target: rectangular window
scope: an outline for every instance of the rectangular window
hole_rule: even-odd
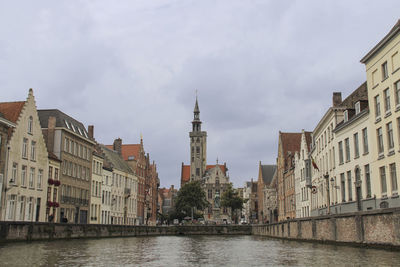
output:
[[[381,127],[377,129],[377,137],[378,145],[377,143],[378,147],[378,153],[381,154],[384,152],[384,147],[383,140],[382,129]]]
[[[9,196],[8,205],[8,220],[14,220],[15,218],[15,208],[16,202],[15,204],[17,196],[15,195],[11,195]]]
[[[341,178],[341,188],[342,202],[345,202],[346,201],[346,197],[345,195],[346,191],[345,184],[345,174],[343,173],[340,174]]]
[[[54,179],[57,180],[60,178],[58,177],[59,175],[59,169],[58,168],[54,168]]]
[[[349,162],[350,160],[350,151],[349,138],[346,138],[345,141],[346,157],[346,162]]]
[[[365,170],[366,185],[366,189],[367,197],[371,197],[371,187],[370,172],[369,163],[367,166],[366,164],[364,168]]]
[[[386,177],[385,170],[385,166],[381,167],[380,167],[381,189],[381,193],[385,195],[386,195],[387,191]]]
[[[27,156],[28,150],[28,139],[26,138],[23,139],[22,152],[22,157],[26,159],[28,158],[28,154]]]
[[[355,133],[353,137],[354,137],[354,148],[355,158],[358,158],[359,156],[359,144],[358,137],[358,133]]]
[[[22,167],[21,174],[21,186],[26,186],[27,169],[27,168],[28,167],[23,165]]]
[[[380,107],[380,100],[379,95],[376,95],[374,99],[375,99],[375,113],[376,119],[380,118],[381,114]]]
[[[53,167],[51,166],[49,166],[48,177],[50,179],[54,178],[53,177]]]
[[[65,138],[64,141],[64,151],[67,152],[69,151],[69,142],[67,138]]]
[[[43,170],[39,169],[38,173],[37,188],[40,189],[42,188],[43,172]]]
[[[397,164],[393,163],[389,165],[390,171],[391,185],[392,189],[391,187],[393,193],[397,193],[398,189],[397,178],[396,169],[396,165]]]
[[[389,88],[388,88],[384,90],[385,107],[385,113],[388,113],[389,112],[391,107],[390,102],[390,95]]]
[[[400,80],[398,81],[394,84],[395,96],[395,101],[396,105],[400,105]]]
[[[343,158],[343,144],[341,140],[338,144],[339,144],[339,164],[343,164],[344,159]]]
[[[350,202],[352,199],[352,182],[351,171],[348,171],[347,174],[348,190],[348,198]]]
[[[30,168],[29,183],[29,187],[32,188],[34,187],[34,182],[35,172],[35,168]]]
[[[390,150],[394,149],[393,131],[392,123],[393,122],[389,122],[387,125],[387,130],[388,146],[388,150]]]
[[[208,199],[212,199],[213,195],[212,197],[212,189],[208,189]]]
[[[358,101],[355,105],[355,113],[356,115],[360,113],[361,109],[360,111],[360,101]]]
[[[12,171],[12,179],[10,179],[10,183],[15,184],[17,183],[18,168],[18,164],[14,162],[13,164]]]
[[[35,161],[36,159],[36,143],[37,142],[33,141],[31,143],[31,160]]]
[[[363,151],[364,149],[363,153],[366,154],[369,152],[368,143],[368,137],[367,128],[365,128],[362,130],[363,138]]]
[[[387,61],[386,61],[382,64],[381,68],[382,66],[382,80],[386,80],[384,79],[388,78],[388,70]]]
[[[348,110],[344,111],[344,122],[347,122],[348,120],[348,111],[346,111]]]
[[[196,175],[199,176],[200,174],[200,168],[196,168]]]

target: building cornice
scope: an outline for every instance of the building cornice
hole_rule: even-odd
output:
[[[399,21],[389,33],[371,50],[360,60],[361,63],[366,64],[372,57],[386,46],[390,40],[394,38],[400,31],[400,23],[399,25],[400,19]]]

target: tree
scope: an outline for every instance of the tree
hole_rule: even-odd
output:
[[[199,210],[203,210],[208,207],[209,203],[206,198],[206,194],[202,188],[200,181],[194,181],[184,184],[178,192],[175,206],[176,216],[181,219],[186,216],[191,216],[193,211],[195,217],[201,216],[201,212],[196,214],[194,209]]]
[[[229,184],[228,188],[224,192],[222,195],[221,200],[221,206],[228,208],[231,208],[231,219],[237,223],[238,223],[237,218],[238,217],[233,215],[235,215],[235,211],[240,210],[241,210],[243,206],[244,200],[239,196],[237,191],[233,189],[232,184]]]

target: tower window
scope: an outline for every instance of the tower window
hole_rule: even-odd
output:
[[[198,145],[196,148],[196,153],[200,153],[200,147]]]
[[[199,176],[200,174],[200,168],[196,168],[196,176]]]

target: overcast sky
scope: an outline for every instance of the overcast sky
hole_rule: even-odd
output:
[[[78,1],[0,1],[0,101],[25,100],[29,89],[33,87],[38,109],[57,108],[87,125],[95,125],[95,138],[102,143],[111,145],[114,139],[120,137],[124,143],[138,143],[143,132],[145,149],[157,163],[161,186],[180,185],[181,162],[189,163],[189,135],[197,89],[203,130],[208,131],[207,164],[214,164],[217,158],[228,165],[230,177],[235,186],[242,186],[245,181],[258,176],[258,163],[271,164],[276,163],[278,131],[297,132],[303,129],[312,131],[331,103],[333,91],[341,91],[344,98],[366,80],[365,68],[359,61],[391,28],[399,19],[400,1],[292,1],[210,0]]]

